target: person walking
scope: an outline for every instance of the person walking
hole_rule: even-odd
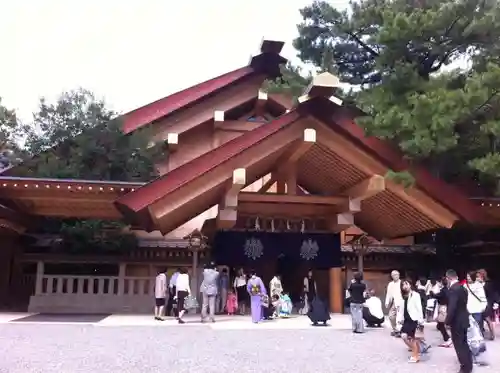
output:
[[[219,272],[215,269],[215,265],[212,263],[207,264],[203,272],[203,280],[200,288],[202,295],[202,303],[201,318],[201,322],[207,322],[207,315],[209,312],[209,318],[211,322],[216,322],[214,317],[215,311],[216,301],[218,290],[217,286],[218,282]]]
[[[177,302],[178,316],[178,320],[179,324],[184,324],[183,316],[187,310],[184,303],[186,298],[191,295],[190,284],[189,276],[185,268],[181,268],[177,277],[176,284],[175,289],[176,287],[175,299]]]
[[[348,290],[350,301],[350,309],[352,321],[352,326],[353,332],[359,334],[364,332],[363,305],[365,302],[366,289],[366,285],[362,281],[363,278],[361,273],[354,273],[354,278],[349,287]]]
[[[498,308],[499,297],[492,282],[488,279],[488,275],[486,269],[480,269],[477,275],[479,281],[483,284],[486,297],[487,301],[487,306],[485,311],[483,315],[485,319],[489,329],[490,335],[490,340],[495,340],[495,330],[494,313]]]
[[[392,281],[389,282],[386,293],[385,306],[389,311],[389,319],[391,324],[392,330],[391,335],[398,337],[400,333],[399,333],[397,325],[397,313],[399,305],[402,303],[401,287],[400,274],[398,270],[392,270],[391,275]]]
[[[469,313],[467,309],[467,303],[468,295],[467,291],[459,282],[457,273],[453,270],[448,270],[446,273],[446,277],[449,285],[447,313],[445,324],[450,326],[451,337],[456,353],[460,365],[460,369],[459,373],[468,373],[472,372],[473,366],[473,362],[472,355],[467,342],[467,331],[469,327]]]
[[[164,310],[166,301],[167,291],[167,278],[165,272],[165,268],[158,271],[155,281],[155,300],[154,319],[156,320],[163,321]]]
[[[448,294],[448,283],[446,277],[441,280],[442,287],[435,291],[431,292],[432,296],[437,300],[437,315],[436,320],[437,322],[436,327],[442,335],[443,339],[443,343],[438,346],[448,348],[452,346],[452,342],[449,334],[446,327],[445,322],[447,314]]]
[[[218,290],[217,301],[216,312],[220,313],[224,313],[226,308],[228,295],[229,285],[229,276],[227,268],[223,268],[221,272],[218,277]]]
[[[247,277],[243,269],[244,268],[240,268],[237,275],[234,280],[233,286],[235,292],[237,296],[237,300],[240,314],[245,316],[248,303],[247,281]]]
[[[421,344],[417,335],[419,330],[422,332],[422,326],[424,322],[424,317],[420,295],[409,279],[408,279],[401,282],[402,299],[397,311],[397,322],[401,327],[400,333],[404,342],[412,353],[412,355],[409,359],[409,363],[416,363],[420,361],[420,353],[422,352],[420,348]]]
[[[175,317],[178,317],[178,309],[176,306],[175,295],[176,297],[176,284],[177,278],[180,272],[180,268],[177,268],[175,272],[172,275],[169,282],[169,288],[168,286],[169,294],[166,309],[166,315],[170,317],[173,311]]]
[[[484,336],[484,323],[483,314],[487,307],[487,300],[483,284],[478,281],[476,271],[472,271],[467,274],[467,281],[465,287],[468,293],[467,304],[467,309],[471,316],[474,318]]]

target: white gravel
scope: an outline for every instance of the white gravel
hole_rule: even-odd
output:
[[[456,372],[458,368],[453,349],[432,348],[427,361],[416,364],[407,364],[408,353],[400,340],[390,337],[387,329],[370,330],[365,335],[353,335],[350,331],[333,328],[313,327],[307,329],[285,330],[260,329],[258,324],[253,329],[228,330],[212,328],[208,325],[198,325],[162,327],[144,325],[107,327],[91,325],[60,325],[9,323],[0,325],[0,373],[154,373],[158,372],[181,373],[271,372],[302,373],[354,372],[385,373],[437,373]],[[488,355],[492,366],[476,368],[476,372],[500,372],[500,342],[488,342]],[[425,329],[428,339],[436,345],[439,341],[439,334],[430,326]]]

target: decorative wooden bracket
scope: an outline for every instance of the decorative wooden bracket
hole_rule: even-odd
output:
[[[329,98],[330,100],[338,105],[342,105],[342,100],[333,95],[335,91],[335,88],[340,87],[341,84],[339,78],[332,74],[328,72],[324,72],[315,76],[309,86],[305,90],[302,96],[298,97],[298,102],[302,103],[311,99],[315,97],[322,97]]]
[[[347,229],[353,225],[354,225],[354,215],[351,213],[340,213],[342,214],[337,214],[334,218],[330,220],[329,225],[329,229],[331,232],[338,233]]]
[[[267,93],[259,90],[257,98],[255,105],[254,114],[255,116],[264,117],[265,115],[267,101],[268,97]]]
[[[374,175],[369,178],[350,188],[341,194],[346,195],[352,199],[358,201],[362,201],[384,191],[385,191],[385,177],[378,175]]]
[[[219,206],[219,210],[217,218],[217,229],[228,229],[232,228],[236,224],[237,218],[238,195],[241,189],[245,188],[246,182],[246,171],[244,168],[240,168],[233,171],[233,177],[232,182],[224,196],[224,200]]]
[[[170,152],[174,152],[177,150],[178,146],[178,134],[176,133],[169,133],[168,132],[167,137],[164,141],[164,143],[167,147],[169,151]],[[154,141],[150,141],[147,146],[149,148],[147,149],[152,148],[158,144]]]

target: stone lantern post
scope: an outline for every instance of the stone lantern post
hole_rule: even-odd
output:
[[[357,237],[351,241],[351,244],[353,252],[357,255],[358,262],[357,271],[361,273],[363,273],[364,269],[364,256],[368,253],[369,245],[369,240],[367,236],[363,234],[358,237]]]
[[[193,296],[197,297],[199,292],[198,289],[198,272],[199,252],[203,250],[207,247],[206,241],[207,237],[202,234],[198,229],[196,229],[184,238],[188,240],[188,248],[192,253],[192,277],[195,289],[191,289]]]

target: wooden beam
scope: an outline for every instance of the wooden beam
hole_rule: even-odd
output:
[[[338,210],[335,206],[329,205],[307,204],[295,204],[277,203],[255,202],[241,202],[240,200],[238,207],[238,214],[249,216],[255,216],[275,218],[311,218],[326,217],[335,215]]]
[[[238,197],[239,202],[267,203],[303,204],[328,205],[339,205],[350,202],[348,197],[305,195],[292,195],[272,193],[262,194],[251,192],[240,192]]]
[[[360,201],[364,200],[384,191],[386,187],[385,184],[385,177],[378,175],[374,175],[369,178],[354,186],[343,192],[342,194],[348,196],[352,199]]]
[[[278,167],[284,167],[287,165],[295,163],[316,143],[316,130],[311,128],[306,128],[304,131],[302,140],[298,140],[293,143],[289,149],[283,156],[279,161]]]
[[[268,97],[267,93],[259,90],[256,102],[255,104],[254,113],[255,116],[264,117],[266,109],[267,101]]]
[[[218,94],[211,97],[207,98],[200,103],[191,107],[171,114],[164,119],[154,123],[152,127],[154,132],[153,141],[161,141],[165,139],[165,132],[172,132],[181,135],[185,132],[204,123],[214,119],[214,110],[227,111],[243,104],[249,102],[257,96],[258,90],[262,83],[263,76],[257,76],[244,83],[237,84],[224,90]]]
[[[264,193],[268,191],[273,185],[276,181],[275,175],[271,174],[271,176],[269,180],[265,182],[262,186],[257,192],[258,193]]]
[[[300,159],[316,142],[316,130],[307,127],[304,131],[302,140],[298,140],[291,145],[290,147],[276,163],[277,167],[276,175],[277,187],[277,192],[282,194],[286,193],[293,195],[297,194],[296,169],[296,164]]]
[[[339,233],[347,229],[353,225],[354,225],[354,217],[352,213],[342,213],[334,216],[334,218],[330,219],[329,222],[329,230],[334,233]]]

